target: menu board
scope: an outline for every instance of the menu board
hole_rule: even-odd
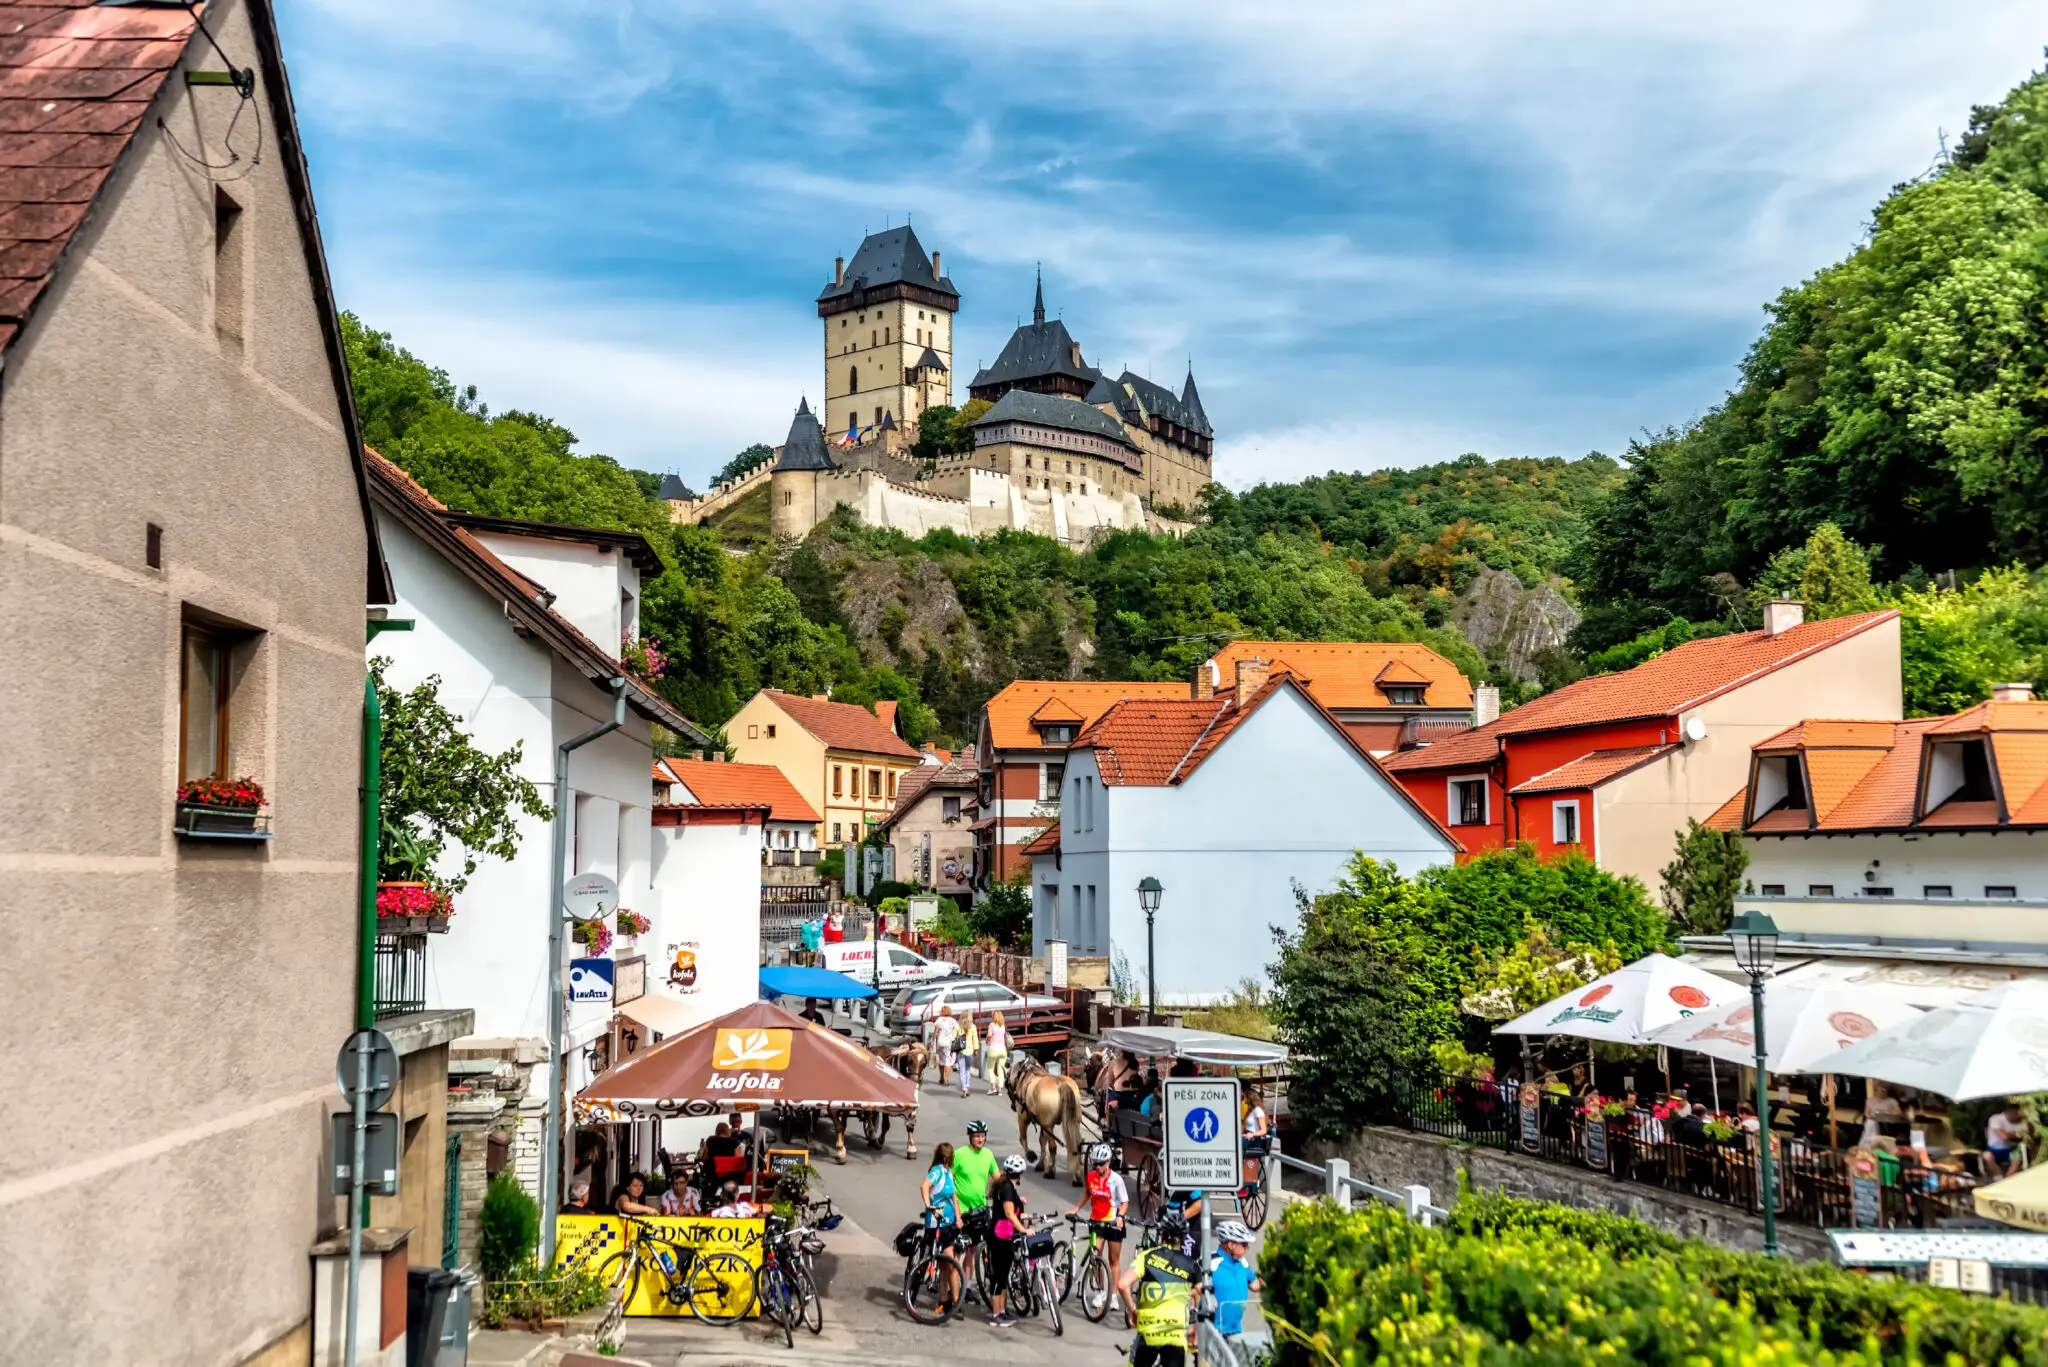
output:
[[[1541,1131],[1540,1092],[1534,1083],[1526,1083],[1521,1088],[1519,1094],[1520,1138],[1523,1147],[1532,1152],[1541,1151]]]
[[[1608,1138],[1605,1120],[1599,1116],[1588,1117],[1584,1131],[1584,1149],[1585,1161],[1589,1167],[1605,1171],[1609,1165]]]

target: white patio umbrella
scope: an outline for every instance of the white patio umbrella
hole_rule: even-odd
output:
[[[1953,1006],[1937,1008],[1875,1034],[1833,1056],[1830,1070],[1917,1088],[1959,1101],[2048,1090],[2048,983],[2024,979],[1986,991]]]
[[[1838,983],[1772,979],[1765,983],[1766,1066],[1771,1073],[1822,1073],[1839,1071],[1835,1057],[1844,1049],[1888,1027],[1916,1020],[1923,1012],[1898,991],[1876,987],[1858,988]],[[1741,998],[1653,1031],[1648,1042],[1752,1067],[1756,1059],[1753,1007],[1746,994]]]
[[[1496,1033],[1531,1035],[1569,1035],[1605,1042],[1638,1045],[1647,1043],[1652,1032],[1688,1017],[1747,998],[1747,989],[1659,953],[1652,954],[1592,981],[1496,1028]]]

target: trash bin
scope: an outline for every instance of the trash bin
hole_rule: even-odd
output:
[[[433,1360],[432,1367],[466,1367],[473,1302],[479,1283],[478,1274],[464,1269],[456,1274],[457,1280],[447,1296],[445,1316],[438,1356]]]
[[[412,1268],[407,1271],[407,1328],[406,1367],[433,1367],[440,1351],[450,1293],[459,1279],[456,1273],[442,1268]]]

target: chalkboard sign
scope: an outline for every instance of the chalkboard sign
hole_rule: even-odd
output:
[[[1519,1093],[1520,1135],[1522,1145],[1531,1152],[1540,1152],[1542,1146],[1541,1137],[1540,1092],[1534,1084],[1524,1084]]]
[[[779,1177],[807,1163],[809,1155],[805,1149],[769,1149],[766,1155],[767,1164],[770,1171]]]
[[[1608,1138],[1605,1120],[1597,1116],[1588,1117],[1584,1131],[1584,1153],[1587,1166],[1604,1171],[1609,1167]]]
[[[1882,1222],[1882,1189],[1875,1152],[1861,1147],[1850,1150],[1848,1165],[1850,1181],[1852,1226],[1856,1228],[1879,1228]]]

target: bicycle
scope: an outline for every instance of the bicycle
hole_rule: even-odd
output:
[[[1275,1161],[1270,1151],[1247,1155],[1246,1162],[1256,1165],[1254,1180],[1240,1187],[1236,1193],[1243,1223],[1254,1233],[1262,1228],[1268,1212],[1268,1191],[1270,1187],[1271,1169]]]
[[[957,1238],[942,1247],[939,1238],[939,1225],[926,1222],[916,1233],[907,1253],[903,1292],[904,1308],[915,1322],[931,1325],[940,1324],[959,1312],[964,1282],[964,1273],[959,1263],[947,1250],[957,1245]],[[903,1245],[903,1236],[899,1235],[899,1250]]]
[[[802,1322],[815,1334],[822,1330],[822,1304],[797,1250],[811,1231],[801,1226],[785,1228],[771,1216],[764,1227],[762,1262],[753,1272],[754,1294],[764,1314],[782,1326],[786,1346],[793,1346],[795,1325]]]
[[[675,1306],[686,1307],[699,1319],[716,1326],[732,1325],[747,1314],[755,1300],[754,1273],[739,1255],[727,1252],[705,1253],[655,1232],[633,1217],[619,1217],[628,1235],[625,1244],[598,1264],[594,1275],[607,1290],[620,1292],[620,1305],[630,1304],[638,1293],[642,1273],[652,1274],[659,1295]]]
[[[1064,1246],[1050,1226],[1042,1226],[1026,1234],[1017,1264],[1018,1273],[1013,1275],[1013,1295],[1029,1307],[1026,1313],[1034,1315],[1043,1309],[1056,1336],[1063,1336],[1064,1330],[1059,1307],[1061,1298],[1054,1269]]]
[[[1107,1314],[1115,1295],[1106,1248],[1098,1222],[1068,1213],[1062,1218],[1071,1226],[1086,1226],[1089,1234],[1084,1246],[1064,1242],[1064,1256],[1058,1260],[1056,1275],[1059,1301],[1064,1301],[1078,1285],[1081,1292],[1080,1309],[1091,1323],[1099,1323]]]

